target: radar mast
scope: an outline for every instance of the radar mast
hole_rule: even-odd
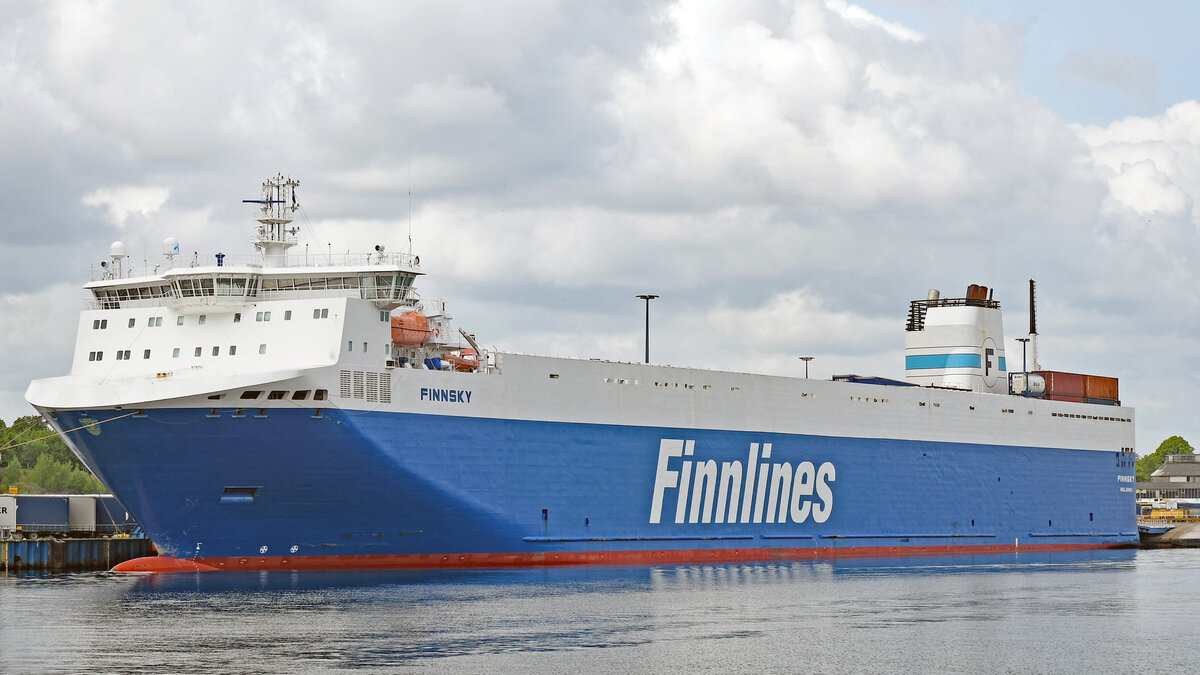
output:
[[[292,221],[292,215],[299,207],[294,189],[300,184],[298,180],[287,178],[280,174],[262,183],[262,199],[242,201],[259,206],[260,215],[256,219],[259,224],[255,236],[251,241],[262,256],[264,267],[283,267],[287,265],[287,250],[298,243],[295,237],[298,227],[287,228]]]

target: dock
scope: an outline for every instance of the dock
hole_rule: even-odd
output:
[[[155,555],[153,546],[132,517],[113,495],[52,495],[11,493],[0,495],[0,572],[43,571],[47,572],[102,571],[133,558]]]
[[[124,561],[155,554],[150,540],[143,537],[94,537],[80,538],[0,539],[0,572],[44,571],[55,573],[82,571],[105,571]]]

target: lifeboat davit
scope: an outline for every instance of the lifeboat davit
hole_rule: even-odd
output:
[[[391,317],[392,343],[399,346],[418,347],[425,345],[429,340],[433,332],[430,328],[428,318],[419,312],[407,311],[400,315]]]
[[[472,349],[462,349],[458,354],[452,353],[443,355],[442,360],[451,364],[452,369],[462,372],[471,372],[477,369],[478,365],[478,357],[476,351]]]

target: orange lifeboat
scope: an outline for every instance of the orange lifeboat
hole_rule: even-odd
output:
[[[452,353],[443,355],[442,360],[449,363],[454,370],[462,372],[473,372],[478,366],[478,357],[476,351],[472,349],[462,349],[458,354]]]
[[[400,315],[391,317],[391,324],[392,342],[397,346],[416,347],[423,346],[430,338],[433,332],[430,328],[428,318],[419,312],[407,311]]]

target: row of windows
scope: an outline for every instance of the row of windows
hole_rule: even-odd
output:
[[[260,279],[255,276],[214,275],[178,278],[171,281],[170,285],[159,283],[143,287],[113,289],[107,288],[93,289],[93,295],[102,308],[110,309],[119,307],[122,301],[154,299],[165,297],[255,297],[261,291],[311,291],[359,289],[362,299],[403,299],[415,278],[410,275],[370,275],[345,277],[299,278],[270,278]]]
[[[92,293],[103,309],[111,309],[119,307],[119,301],[162,298],[171,295],[170,286],[162,284],[144,287],[115,289],[94,289]]]
[[[131,350],[116,350],[116,360],[132,360]],[[93,351],[89,353],[89,361],[99,361],[103,360],[104,351]],[[151,349],[146,349],[143,353],[143,359],[149,359],[151,355]]]
[[[181,297],[224,296],[253,296],[257,294],[258,278],[231,277],[203,278],[183,278],[174,280],[173,284],[176,294]]]
[[[227,356],[236,356],[237,352],[237,345],[230,345],[227,350]],[[193,356],[199,359],[203,354],[203,347],[198,346],[194,348]],[[211,355],[215,357],[221,355],[221,346],[212,346],[211,351]],[[181,355],[181,348],[177,347],[173,349],[172,358],[179,358]],[[259,345],[258,354],[265,354],[267,349],[267,345],[263,343]]]
[[[329,308],[313,309],[313,319],[327,319],[329,315]],[[256,322],[270,321],[272,317],[272,311],[261,311],[256,313]],[[159,316],[147,318],[147,327],[161,327],[163,323],[163,317]],[[92,326],[93,330],[107,329],[108,325],[107,319],[95,319]],[[284,320],[289,322],[292,318],[293,310],[284,310]],[[206,325],[207,315],[200,314],[197,321],[199,325]],[[180,314],[177,318],[177,325],[181,326],[185,324],[186,317]],[[137,321],[135,317],[130,317],[127,324],[129,328],[134,328]],[[241,323],[241,313],[233,313],[233,323]],[[386,316],[380,320],[387,320]],[[387,311],[381,314],[387,315]]]
[[[116,360],[132,360],[131,350],[116,350]],[[104,356],[104,351],[90,351],[88,361],[102,361]],[[230,345],[227,350],[227,355],[234,356],[237,354],[237,345]],[[220,356],[221,352],[221,346],[213,346],[211,349],[211,356]],[[196,346],[193,352],[194,357],[201,357],[203,353],[203,347]],[[258,350],[258,354],[266,354],[268,346],[264,343],[259,345]],[[181,348],[177,347],[173,349],[172,358],[180,358],[181,354]],[[143,350],[143,359],[149,359],[152,353],[150,349]]]
[[[1131,419],[1107,416],[1101,416],[1077,414],[1070,413],[1052,412],[1052,416],[1081,419],[1104,421],[1131,422]]]
[[[298,390],[290,392],[282,390],[272,390],[267,395],[267,400],[283,400],[289,398],[296,401],[301,401],[308,400],[309,395],[312,394],[312,400],[328,400],[328,393],[326,389],[316,389],[315,391],[311,390]],[[242,400],[255,400],[260,398],[264,395],[264,390],[244,390],[239,397]],[[211,400],[221,400],[225,398],[225,393],[207,396]]]
[[[392,350],[392,343],[389,342],[385,344],[385,349],[383,353],[386,355],[390,355]],[[369,350],[368,342],[364,340],[361,344],[361,351],[366,354]],[[355,348],[353,339],[347,342],[347,352],[353,352]]]

